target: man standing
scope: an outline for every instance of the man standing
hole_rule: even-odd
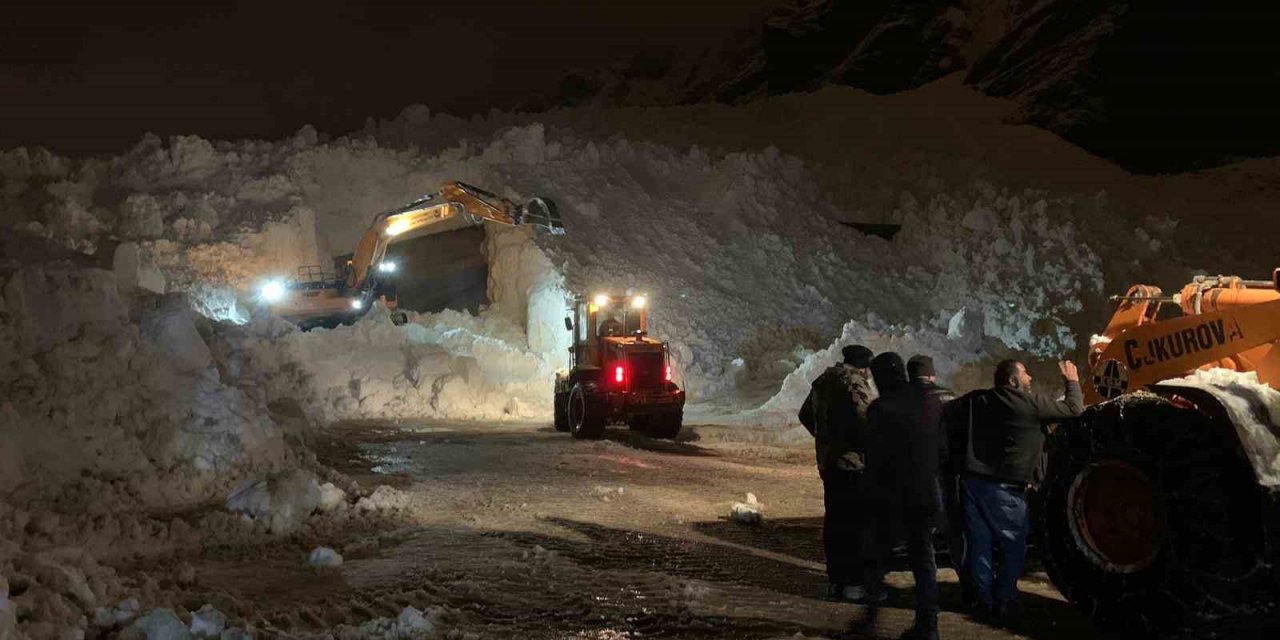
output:
[[[799,414],[800,421],[815,438],[817,465],[823,482],[825,507],[823,536],[829,582],[829,596],[838,599],[856,600],[862,598],[865,575],[862,550],[865,514],[861,513],[862,480],[865,464],[866,412],[875,396],[869,382],[872,351],[863,345],[849,345],[842,350],[843,362],[829,368],[813,382],[811,390]]]
[[[904,637],[916,640],[936,640],[938,636],[939,597],[932,534],[941,507],[938,478],[948,451],[940,425],[942,408],[938,398],[921,386],[909,383],[903,361],[897,353],[879,354],[871,363],[872,376],[881,394],[868,411],[870,433],[867,452],[868,478],[877,508],[876,558],[881,566],[877,566],[868,589],[873,602],[867,617],[874,619],[874,603],[883,592],[884,563],[897,533],[905,534],[909,562],[915,582],[916,608],[915,624]]]
[[[958,576],[963,609],[969,610],[975,605],[972,586],[965,566],[964,517],[961,495],[960,472],[964,457],[962,442],[949,436],[948,430],[944,429],[942,436],[944,442],[948,443],[947,463],[943,465],[940,480],[940,484],[949,552],[951,563]],[[925,355],[915,355],[907,363],[907,370],[912,384],[940,402],[943,407],[943,426],[951,425],[953,421],[947,419],[947,404],[956,397],[953,391],[937,384],[933,359]]]
[[[994,376],[994,388],[970,393],[952,403],[949,412],[964,430],[963,499],[968,571],[977,601],[978,615],[1000,625],[1010,613],[1017,597],[1017,581],[1023,570],[1029,525],[1026,498],[1043,446],[1048,423],[1080,415],[1083,410],[1083,397],[1075,365],[1068,361],[1058,363],[1065,389],[1063,400],[1056,400],[1031,392],[1031,378],[1024,364],[1014,359],[998,363]]]

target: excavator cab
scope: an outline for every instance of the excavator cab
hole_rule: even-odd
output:
[[[598,438],[607,424],[622,422],[655,438],[674,438],[680,431],[685,394],[673,380],[668,345],[648,335],[648,298],[643,295],[618,295],[600,294],[589,298],[580,297],[574,300],[573,316],[566,319],[566,327],[574,333],[571,370],[557,375],[554,393],[555,425],[558,430],[571,432],[576,438]]]

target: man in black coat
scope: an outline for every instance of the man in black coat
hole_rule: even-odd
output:
[[[961,593],[962,604],[965,609],[971,609],[975,603],[971,581],[968,576],[965,563],[964,516],[960,478],[960,470],[954,462],[963,461],[964,451],[949,448],[948,463],[943,466],[940,484],[949,554],[952,565],[957,574]],[[945,425],[946,405],[957,397],[952,390],[937,384],[935,366],[932,358],[925,355],[914,355],[907,363],[907,369],[911,384],[938,400],[943,406]],[[944,432],[944,441],[951,442]]]
[[[1017,596],[1016,582],[1023,572],[1029,526],[1026,497],[1043,448],[1048,424],[1079,415],[1083,410],[1083,397],[1075,365],[1068,361],[1058,363],[1064,386],[1064,399],[1057,400],[1031,392],[1031,378],[1022,362],[1007,359],[996,366],[993,389],[971,392],[949,404],[946,422],[955,447],[964,453],[961,466],[968,571],[978,603],[978,614],[998,624],[1010,613]]]
[[[871,372],[881,395],[868,410],[869,432],[867,455],[868,475],[879,517],[876,539],[876,555],[882,565],[897,533],[905,534],[909,561],[915,581],[916,605],[915,625],[905,637],[923,640],[936,640],[939,599],[932,534],[941,508],[938,477],[947,455],[946,443],[941,428],[941,405],[937,397],[917,385],[909,384],[902,357],[892,352],[880,354],[871,362]],[[874,603],[883,592],[884,568],[880,566],[873,574],[869,590]]]
[[[872,352],[863,345],[848,345],[842,349],[843,361],[829,368],[815,380],[798,417],[815,439],[816,460],[824,490],[824,515],[823,538],[829,581],[828,594],[832,599],[859,600],[866,596],[863,585],[866,579],[864,554],[866,519],[862,502],[867,423],[866,413],[875,395],[871,386],[869,369]]]

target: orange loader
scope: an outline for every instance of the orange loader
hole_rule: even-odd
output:
[[[1077,423],[1056,427],[1048,441],[1046,476],[1038,491],[1036,523],[1048,574],[1063,594],[1103,627],[1147,636],[1194,630],[1195,637],[1207,637],[1233,625],[1252,630],[1280,627],[1280,405],[1277,394],[1257,383],[1280,384],[1280,268],[1269,281],[1224,276],[1197,278],[1172,297],[1153,286],[1139,285],[1113,300],[1119,304],[1104,333],[1090,341],[1090,376],[1082,376],[1088,408]]]

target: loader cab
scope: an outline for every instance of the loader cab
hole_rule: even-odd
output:
[[[647,299],[644,295],[626,296],[601,294],[588,298],[575,299],[574,316],[568,323],[574,332],[574,367],[603,367],[610,352],[623,343],[630,342],[643,344],[648,342],[648,318]]]

